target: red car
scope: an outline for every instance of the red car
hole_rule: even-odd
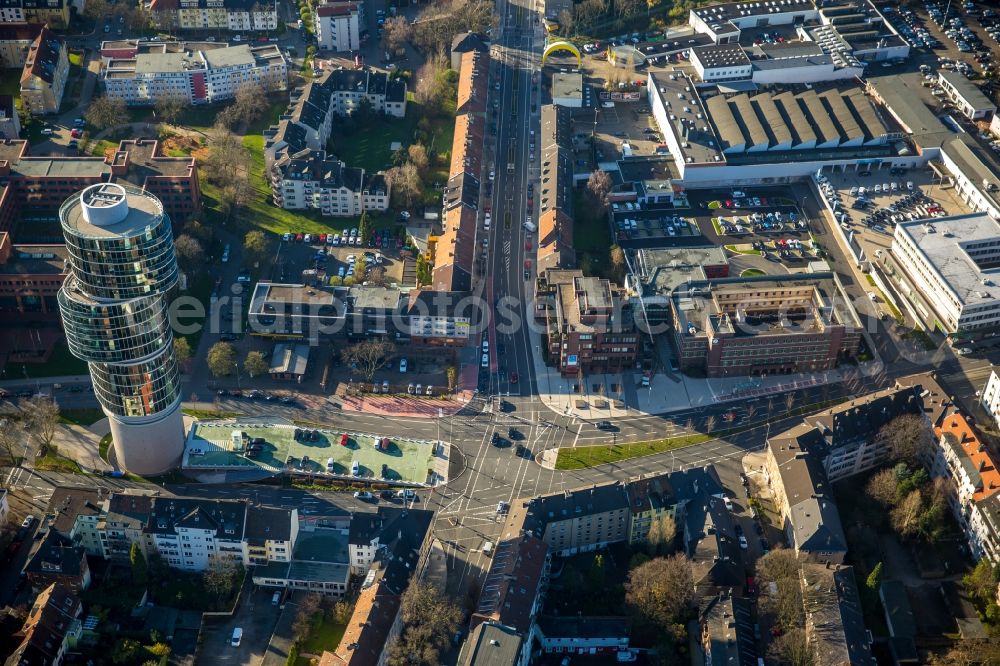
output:
[[[348,446],[349,440],[349,438],[347,434],[342,434],[340,440],[340,444],[345,447]]]
[[[491,206],[489,205],[485,205],[484,208],[484,212],[487,213],[491,214]]]
[[[325,244],[327,241],[327,234],[324,233],[319,235],[319,243]]]
[[[730,198],[725,201],[724,207],[728,208],[732,208],[733,206],[733,202]]]
[[[755,581],[753,576],[747,576],[746,581],[746,592],[747,596],[753,596],[756,594]]]
[[[71,137],[74,138],[80,138],[82,135],[81,129],[75,128],[71,130]]]
[[[304,234],[300,233],[298,233],[295,238],[296,241],[298,242],[302,242],[304,237]]]
[[[518,373],[516,372],[512,372],[510,376],[510,383],[513,384],[517,384],[518,382]]]

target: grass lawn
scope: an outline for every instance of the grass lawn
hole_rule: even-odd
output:
[[[19,99],[21,69],[4,69],[0,71],[0,94],[9,95]]]
[[[333,154],[351,166],[358,166],[370,171],[379,171],[391,166],[393,152],[389,146],[394,142],[400,142],[404,147],[414,142],[414,133],[421,118],[425,115],[420,104],[411,100],[407,106],[406,117],[399,119],[378,119],[373,121],[370,126],[358,129],[347,134],[334,131],[332,138]],[[430,136],[427,141],[428,149],[439,152],[450,151],[454,133],[454,118],[434,118],[431,122]]]
[[[566,470],[581,469],[599,465],[662,452],[702,443],[718,436],[700,433],[644,442],[617,444],[612,446],[600,445],[560,449],[555,469]]]
[[[764,271],[757,269],[751,268],[745,270],[741,272],[740,277],[754,277],[767,275]]]
[[[721,228],[720,218],[712,217],[711,220],[713,227],[715,231],[719,236],[723,236],[724,234],[722,227]]]
[[[61,341],[55,347],[48,361],[42,364],[23,364],[30,379],[38,378],[77,375],[87,375],[89,371],[86,363],[71,355],[65,342]],[[14,372],[14,376],[18,376],[14,369],[18,364],[11,364],[8,368],[8,372]]]
[[[729,251],[737,254],[756,255],[761,255],[761,251],[750,248],[752,249],[740,249],[740,246],[736,245],[724,245],[725,249]]]
[[[106,414],[100,409],[87,409],[71,409],[61,410],[60,415],[60,422],[67,424],[73,424],[87,427],[104,418]]]
[[[313,627],[307,639],[303,644],[302,651],[307,653],[320,654],[325,650],[331,651],[337,647],[346,629],[346,625],[341,625],[336,623],[332,620],[324,617],[322,621]]]
[[[99,455],[105,462],[109,462],[108,457],[108,453],[113,441],[112,435],[109,433],[102,438],[99,444]]]
[[[721,208],[721,202],[717,201],[712,201],[707,204],[707,208],[713,210],[715,210]]]
[[[604,445],[595,445],[570,448],[560,448],[555,469],[566,470],[580,469],[663,452],[702,443],[714,439],[730,436],[762,425],[767,419],[765,414],[760,414],[754,423],[708,433],[692,433],[675,437],[651,441],[617,444],[612,446]],[[822,410],[845,401],[846,396],[801,406],[796,406],[782,414],[779,410],[772,416],[792,417]]]
[[[614,279],[610,255],[610,248],[613,242],[605,213],[594,203],[586,192],[579,190],[573,190],[573,206],[574,216],[573,239],[577,257],[577,262],[585,274]]]
[[[241,415],[241,413],[235,412],[230,412],[207,410],[202,410],[187,408],[181,408],[184,414],[200,420],[212,420],[233,418]]]
[[[81,474],[83,473],[79,465],[74,461],[50,452],[41,458],[36,458],[34,466],[35,470],[57,471],[66,473]]]

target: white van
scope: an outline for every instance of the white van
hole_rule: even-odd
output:
[[[332,473],[333,472],[335,468],[335,464],[334,460],[331,456],[326,462],[326,469],[328,473]]]
[[[233,633],[231,639],[231,646],[236,647],[240,646],[243,633],[242,628],[238,627],[233,630]]]
[[[272,605],[277,607],[280,603],[281,596],[281,592],[280,591],[276,591],[273,596],[272,599]]]
[[[352,461],[352,465],[351,470],[352,476],[360,476],[360,466],[358,461]]]

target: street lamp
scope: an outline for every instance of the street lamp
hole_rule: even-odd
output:
[[[239,363],[234,361],[234,367],[236,371],[237,380],[238,384],[238,389],[242,391],[241,382],[241,378],[239,370],[238,364]]]

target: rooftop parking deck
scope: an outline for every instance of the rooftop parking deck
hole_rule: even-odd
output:
[[[182,465],[186,469],[196,470],[217,469],[248,469],[257,468],[276,474],[285,471],[364,481],[385,481],[397,483],[429,485],[446,476],[448,444],[436,455],[437,445],[432,441],[391,438],[387,449],[375,449],[377,434],[348,432],[323,428],[299,428],[281,419],[241,419],[194,424],[189,434]],[[260,438],[264,440],[263,450],[252,459],[233,443],[233,431],[244,431],[249,439]],[[315,439],[294,435],[300,430],[317,433]],[[352,474],[353,462],[360,464],[357,477]],[[347,445],[341,445],[341,437],[347,434]]]

